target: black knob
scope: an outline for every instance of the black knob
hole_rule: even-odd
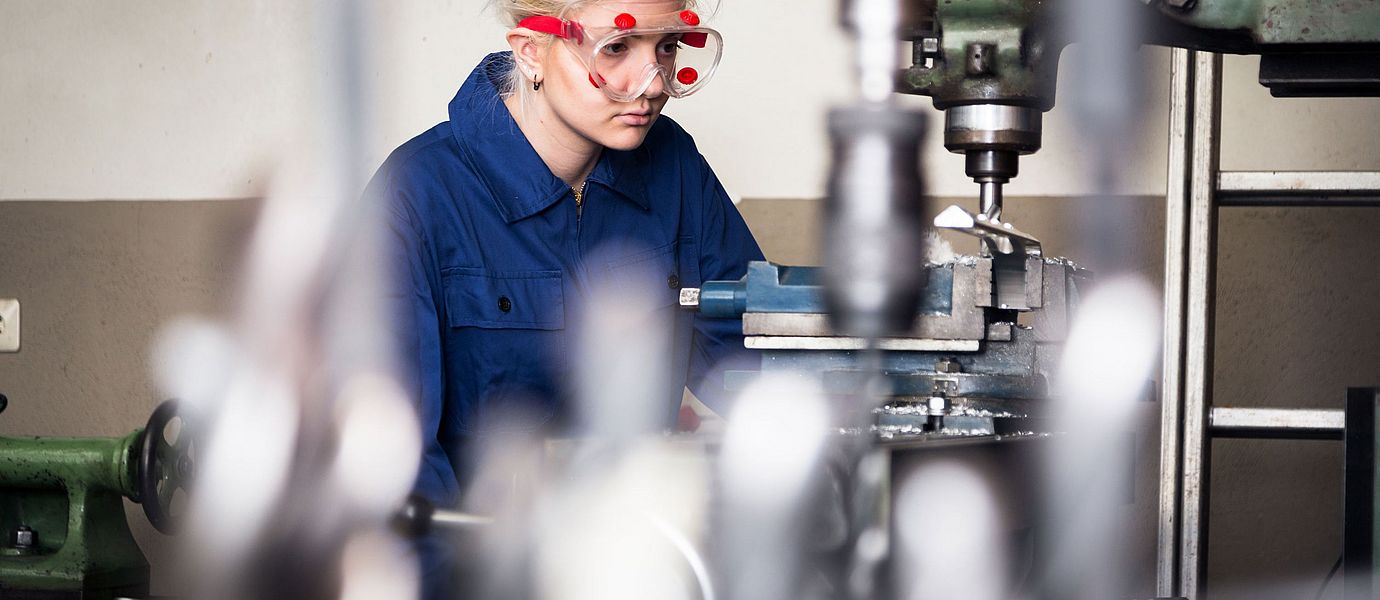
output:
[[[428,500],[417,494],[413,494],[408,497],[402,508],[395,513],[392,522],[394,529],[403,536],[410,538],[417,538],[425,535],[430,531],[435,508]]]
[[[0,394],[0,413],[4,412],[8,405],[8,398],[4,394]]]

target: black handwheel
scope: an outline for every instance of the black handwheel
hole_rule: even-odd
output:
[[[177,530],[188,491],[194,475],[195,463],[194,436],[186,417],[179,412],[177,400],[168,400],[159,405],[150,418],[141,437],[139,447],[137,485],[140,495],[139,500],[150,523],[163,534],[172,534]]]

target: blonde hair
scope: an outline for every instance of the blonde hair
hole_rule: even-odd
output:
[[[499,14],[507,26],[514,27],[522,20],[532,16],[558,16],[575,5],[596,3],[600,0],[491,0],[490,4]],[[512,69],[506,75],[499,88],[500,93],[504,98],[516,94],[524,107],[530,98],[531,88],[514,56]],[[542,46],[548,46],[555,37],[551,34],[537,33],[534,39]],[[699,6],[697,0],[679,0],[683,9],[691,9]]]

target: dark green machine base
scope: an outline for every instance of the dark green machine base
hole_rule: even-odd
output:
[[[123,589],[92,591],[42,591],[10,590],[0,587],[0,597],[9,600],[108,600],[116,598],[146,598],[148,593],[148,587],[146,584],[140,587],[134,587]]]
[[[0,542],[0,598],[39,600],[73,599],[94,600],[148,596],[150,566],[129,531],[124,508],[124,496],[137,497],[133,465],[140,432],[122,438],[109,439],[0,438],[0,531],[6,536]],[[31,529],[36,537],[31,544],[16,544],[15,533],[21,526]]]
[[[166,401],[156,409],[143,430],[137,430],[121,438],[100,439],[0,437],[0,543],[0,600],[25,600],[147,598],[151,568],[128,528],[124,498],[140,503],[151,525],[164,534],[176,530],[175,502],[184,495],[195,468],[193,436],[175,401]]]

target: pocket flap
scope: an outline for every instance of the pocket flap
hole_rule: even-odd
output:
[[[611,283],[621,290],[629,294],[645,295],[658,307],[677,304],[681,284],[677,261],[677,244],[673,242],[663,246],[639,252],[607,263],[607,268]]]
[[[449,327],[519,328],[556,330],[564,328],[564,304],[561,272],[556,270],[530,271],[495,271],[473,268],[455,268],[442,273],[448,323]]]

